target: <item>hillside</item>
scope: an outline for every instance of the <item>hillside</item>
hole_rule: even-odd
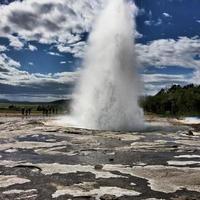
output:
[[[197,115],[198,117],[200,114],[200,86],[196,86],[192,84],[185,86],[181,87],[180,85],[173,85],[171,88],[167,89],[163,89],[158,92],[155,96],[149,96],[143,99],[142,104],[142,106],[146,112],[154,113],[164,115],[185,116]]]

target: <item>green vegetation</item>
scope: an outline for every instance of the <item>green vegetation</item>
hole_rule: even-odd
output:
[[[163,89],[158,92],[155,96],[148,96],[142,99],[141,105],[146,113],[151,113],[160,115],[165,116],[200,116],[200,86],[196,86],[193,84],[181,87],[180,85],[174,85],[168,89]],[[31,115],[44,115],[47,109],[51,114],[61,114],[70,112],[70,104],[71,100],[61,100],[50,102],[39,102],[41,103],[35,102],[34,103],[28,102],[11,102],[7,100],[0,100],[0,113],[4,113],[7,114],[12,113],[21,114],[23,109],[31,109]]]
[[[160,90],[155,96],[149,96],[147,97],[142,100],[142,107],[144,108],[145,112],[155,113],[156,114],[168,116],[200,116],[200,86],[196,86],[192,84],[189,85],[181,87],[180,85],[174,85],[170,88],[165,90],[165,89]]]

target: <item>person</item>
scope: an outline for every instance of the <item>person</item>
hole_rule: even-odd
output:
[[[28,115],[28,109],[25,109],[25,114],[27,118]]]
[[[48,106],[48,111],[50,116],[51,114],[51,112],[52,110],[50,106]]]
[[[48,116],[49,115],[48,110],[48,108],[45,108],[46,116]]]
[[[30,117],[31,113],[31,108],[29,108],[28,110],[28,114]]]
[[[22,116],[24,116],[25,112],[25,108],[22,108],[21,111]]]
[[[45,107],[43,105],[42,109],[43,117],[45,114]]]

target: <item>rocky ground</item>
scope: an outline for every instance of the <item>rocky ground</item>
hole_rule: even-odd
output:
[[[33,118],[27,119],[13,118],[0,118],[0,199],[5,200],[19,200],[23,199],[28,200],[46,200],[50,199],[67,200],[112,200],[116,199],[121,200],[157,200],[161,199],[180,200],[200,200],[200,133],[197,125],[195,130],[189,131],[192,127],[185,127],[178,125],[169,125],[166,123],[158,123],[141,132],[121,132],[99,131],[86,130],[73,128],[66,128],[55,125],[53,119]]]

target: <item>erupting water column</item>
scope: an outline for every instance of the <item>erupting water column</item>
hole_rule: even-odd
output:
[[[143,125],[143,112],[138,105],[139,89],[140,81],[137,68],[138,66],[137,59],[135,53],[134,41],[136,32],[134,19],[137,11],[136,5],[125,0],[110,0],[107,6],[103,11],[96,22],[89,39],[89,42],[84,62],[84,68],[81,75],[80,81],[77,87],[75,98],[72,109],[72,115],[80,127],[107,130],[139,130]]]

